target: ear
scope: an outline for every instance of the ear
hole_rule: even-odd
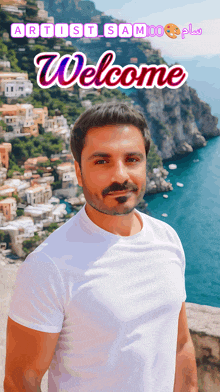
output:
[[[82,187],[82,179],[80,167],[78,162],[75,160],[74,162],[75,170],[78,182],[78,185]]]

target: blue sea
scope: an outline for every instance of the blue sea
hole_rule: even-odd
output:
[[[166,222],[174,228],[178,234],[182,242],[186,257],[186,274],[185,272],[187,298],[185,302],[190,302],[205,305],[220,307],[220,136],[209,140],[206,147],[196,150],[186,157],[180,160],[169,162],[163,166],[170,172],[166,180],[171,182],[173,186],[173,191],[158,194],[150,196],[146,194],[145,199],[148,204],[147,210],[151,216]],[[171,170],[167,167],[171,163],[177,164],[177,169]],[[185,185],[181,188],[176,185],[177,181]],[[163,198],[163,194],[168,194],[168,199]],[[169,215],[166,217],[162,217],[163,212]]]

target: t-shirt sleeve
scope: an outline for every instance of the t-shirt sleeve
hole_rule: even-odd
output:
[[[51,333],[61,332],[64,315],[65,290],[61,275],[55,263],[43,252],[32,252],[26,259],[19,268],[17,274],[13,293],[10,304],[9,317],[16,322],[24,326],[40,331]]]

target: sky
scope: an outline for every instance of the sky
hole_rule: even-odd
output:
[[[188,27],[191,22],[193,30],[202,29],[202,34],[196,36],[190,35],[186,35],[184,40],[179,36],[175,39],[171,39],[165,35],[161,37],[150,38],[152,46],[162,51],[162,56],[170,56],[174,58],[190,58],[196,56],[207,56],[220,55],[220,4],[219,0],[210,0],[200,1],[190,0],[179,3],[174,0],[167,1],[161,0],[147,2],[143,0],[133,0],[129,1],[121,0],[95,0],[94,2],[97,9],[115,17],[119,19],[123,19],[131,23],[145,23],[149,25],[160,25],[164,26],[168,23],[175,23],[181,30]]]

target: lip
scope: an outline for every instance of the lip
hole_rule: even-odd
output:
[[[124,195],[132,192],[129,190],[126,191],[115,192],[109,193],[107,194],[110,196],[117,196]]]

